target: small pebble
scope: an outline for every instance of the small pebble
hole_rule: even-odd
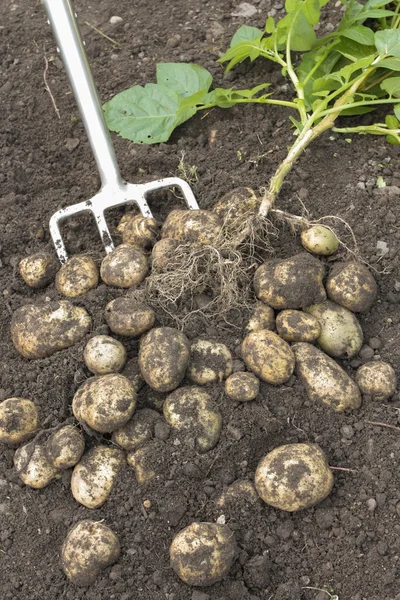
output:
[[[367,508],[370,512],[374,512],[377,506],[377,503],[375,499],[373,498],[371,498],[366,501]]]
[[[382,343],[380,339],[377,337],[371,337],[369,341],[369,346],[374,349],[379,349],[382,347]]]
[[[374,351],[371,347],[367,345],[363,345],[359,353],[359,356],[363,359],[372,359],[374,355]]]
[[[123,22],[123,18],[119,16],[112,16],[109,21],[111,25],[112,24],[115,25]]]
[[[341,429],[341,433],[344,438],[347,439],[351,439],[354,435],[354,430],[352,426],[350,425],[344,425]]]

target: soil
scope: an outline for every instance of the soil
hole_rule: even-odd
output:
[[[327,600],[334,595],[343,600],[393,600],[400,598],[400,476],[398,466],[400,447],[400,395],[382,404],[365,398],[361,408],[349,414],[335,414],[308,401],[296,376],[277,388],[264,384],[256,401],[237,404],[222,394],[223,384],[209,388],[223,415],[222,439],[214,449],[200,456],[194,448],[194,440],[157,426],[153,458],[158,475],[155,483],[138,487],[132,468],[125,466],[105,506],[93,512],[74,501],[70,491],[70,472],[43,490],[32,490],[21,483],[13,467],[13,449],[0,446],[0,595],[2,599],[188,600]],[[0,132],[1,354],[0,400],[13,396],[32,397],[38,407],[42,424],[51,429],[71,417],[71,400],[79,385],[90,375],[82,361],[83,346],[92,333],[109,333],[104,318],[104,306],[122,292],[102,285],[75,302],[89,311],[94,321],[91,334],[73,347],[41,360],[24,360],[13,347],[9,332],[10,315],[23,304],[59,298],[53,284],[40,292],[28,288],[18,274],[18,260],[35,251],[50,249],[48,219],[58,208],[92,197],[100,183],[81,122],[39,0],[0,4],[1,128]],[[400,370],[400,202],[400,163],[398,150],[382,139],[326,134],[302,157],[285,185],[279,201],[280,208],[301,211],[300,199],[314,219],[330,213],[346,220],[354,229],[362,256],[374,268],[380,295],[370,312],[360,317],[366,341],[359,357],[343,364],[353,376],[357,366],[378,356]],[[217,85],[249,86],[266,79],[278,86],[279,72],[264,63],[242,66],[226,78],[216,60],[243,18],[233,16],[239,0],[204,1],[201,5],[193,0],[123,0],[75,1],[94,74],[102,100],[129,86],[154,81],[157,61],[193,61],[211,70]],[[263,187],[292,140],[286,113],[279,109],[249,106],[199,115],[176,131],[168,144],[137,146],[114,136],[116,150],[124,178],[136,182],[176,175],[183,151],[185,164],[197,167],[198,181],[192,186],[202,208],[210,207],[223,193],[238,186]],[[335,486],[329,497],[316,507],[293,515],[250,500],[219,507],[216,502],[222,491],[236,479],[252,479],[259,459],[281,443],[316,441],[327,454],[330,466],[348,469],[335,471]],[[239,555],[228,577],[209,588],[194,590],[180,581],[170,568],[168,550],[174,534],[193,521],[214,521],[223,514],[238,541]],[[69,527],[83,518],[103,520],[119,535],[122,556],[87,589],[73,586],[61,570],[59,552]],[[91,222],[74,218],[64,231],[70,253],[89,251],[99,260],[102,248]],[[218,323],[202,323],[186,333],[191,339],[199,335],[224,342],[234,354],[236,371],[244,369],[239,350],[243,331]],[[283,226],[273,243],[277,257],[289,256],[301,250],[298,238]],[[252,0],[258,11],[248,22],[262,27],[267,13],[282,14],[282,4]],[[173,195],[154,198],[150,205],[159,219],[181,203]],[[138,405],[159,410],[165,395],[142,388]],[[134,374],[138,341],[123,339]],[[46,79],[59,112],[59,119],[44,84],[45,58],[49,61]],[[329,29],[338,7],[332,8],[321,28]],[[382,257],[376,242],[386,242],[388,252]],[[382,175],[388,187],[378,189],[375,182]],[[118,25],[108,23],[113,14],[123,18]],[[121,211],[109,216],[116,226]],[[97,440],[86,434],[88,448]]]

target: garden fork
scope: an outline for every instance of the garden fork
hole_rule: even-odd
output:
[[[94,216],[106,253],[112,252],[114,246],[105,217],[105,210],[126,204],[136,204],[144,217],[152,217],[146,198],[148,193],[165,188],[176,187],[180,189],[188,208],[194,210],[199,208],[190,186],[182,179],[175,177],[165,178],[143,184],[134,184],[126,182],[121,177],[109,131],[106,124],[100,100],[93,78],[77,23],[76,14],[69,0],[42,0],[66,71],[74,94],[97,165],[101,180],[101,190],[90,199],[59,210],[51,217],[49,226],[51,236],[61,264],[65,263],[68,257],[60,229],[60,223],[70,217],[86,212],[91,212]]]

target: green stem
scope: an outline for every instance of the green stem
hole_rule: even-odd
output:
[[[326,59],[335,45],[336,45],[341,41],[339,40],[335,40],[326,50],[321,56],[319,60],[315,63],[314,67],[311,70],[307,75],[302,83],[304,88],[306,85],[317,70]]]
[[[295,102],[291,101],[287,101],[269,98],[253,98],[233,99],[229,101],[229,104],[251,103],[258,104],[268,104],[287,107],[298,110],[298,106]],[[216,107],[221,105],[214,103],[203,105],[197,107],[197,110],[204,110]]]
[[[298,102],[298,109],[303,127],[306,123],[308,118],[305,105],[305,100],[303,84],[301,84],[293,67],[291,56],[291,40],[293,27],[299,14],[303,7],[303,5],[301,5],[293,18],[288,34],[286,44],[286,64],[287,72],[295,88],[297,94]]]
[[[392,135],[396,137],[400,135],[400,129],[389,129],[383,124],[378,124],[367,126],[350,127],[344,128],[332,127],[332,132],[343,133],[371,134],[378,135]]]
[[[363,101],[351,103],[346,107],[337,107],[335,106],[329,109],[327,109],[321,112],[321,116],[324,116],[335,113],[339,113],[346,108],[355,108],[365,106],[377,105],[390,104],[400,104],[400,99],[392,98],[390,99],[385,99],[370,101]]]

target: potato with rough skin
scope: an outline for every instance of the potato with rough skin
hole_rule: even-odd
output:
[[[191,244],[215,245],[221,231],[222,223],[218,215],[213,212],[206,210],[174,210],[169,213],[162,227],[161,238],[168,238]]]
[[[166,392],[171,391],[179,385],[185,375],[190,356],[190,343],[186,336],[181,332],[176,329],[168,327],[161,327],[152,330],[145,334],[141,340],[139,352],[139,364],[142,375],[146,382],[151,388],[161,392]]]
[[[165,454],[165,444],[158,440],[152,440],[139,448],[128,453],[127,458],[127,462],[133,469],[135,473],[135,476],[139,485],[146,485],[155,478],[165,476],[166,470],[163,461]]]
[[[259,379],[254,374],[246,372],[236,372],[228,377],[225,383],[225,392],[227,396],[233,400],[243,402],[254,400],[258,396],[260,385]]]
[[[17,445],[32,437],[39,427],[39,419],[37,410],[35,405],[31,400],[18,397],[13,397],[5,400],[0,403],[0,442],[9,445]]]
[[[67,425],[52,433],[46,442],[45,449],[47,457],[55,468],[61,470],[65,470],[74,467],[80,460],[83,454],[85,447],[85,441],[82,433],[75,425]]]
[[[137,358],[136,357],[129,360],[126,364],[121,374],[125,376],[132,384],[136,392],[138,392],[145,386],[145,382],[140,372],[140,368],[138,364]]]
[[[261,329],[275,330],[275,314],[274,310],[270,307],[261,302],[257,302],[252,312],[245,328],[246,333]]]
[[[213,341],[198,339],[191,344],[190,353],[190,358],[187,370],[187,377],[194,383],[198,385],[205,385],[213,383],[219,383],[232,373],[232,356],[229,350],[224,344]]]
[[[155,423],[162,421],[161,415],[152,409],[144,408],[135,413],[131,419],[121,428],[113,432],[112,441],[124,449],[124,450],[131,451],[135,450],[154,437]]]
[[[293,512],[305,509],[315,505],[325,499],[331,491],[334,483],[334,478],[324,453],[318,445],[309,443],[301,443],[299,444],[287,444],[274,449],[261,460],[257,467],[255,475],[255,483],[256,489],[263,501],[272,506],[284,511]]]
[[[142,248],[150,248],[156,243],[159,232],[159,225],[155,218],[149,217],[145,217],[141,215],[132,215],[131,218],[127,219],[124,224],[122,234],[123,243],[127,243]]]
[[[382,361],[372,361],[361,366],[357,371],[355,380],[363,395],[370,396],[373,400],[380,401],[384,401],[392,397],[396,390],[397,382],[396,374],[392,366]]]
[[[235,505],[239,504],[244,505],[256,505],[259,501],[259,497],[252,482],[248,480],[237,480],[228,487],[221,495],[216,502],[216,506],[222,507],[229,505]]]
[[[288,343],[283,340],[276,334],[269,330],[256,330],[247,335],[242,342],[242,357],[248,368],[251,371],[261,380],[274,385],[278,385],[287,381],[293,373],[295,364],[294,356]]]
[[[19,264],[19,270],[23,279],[27,285],[33,288],[41,288],[45,287],[52,282],[60,266],[55,258],[50,254],[46,252],[38,252],[22,259]]]
[[[72,583],[78,586],[88,586],[93,584],[102,570],[116,562],[120,553],[120,544],[118,538],[110,528],[100,521],[83,520],[75,524],[69,531],[61,549],[61,561],[63,570]]]
[[[238,552],[234,534],[227,525],[223,525],[203,522],[199,523],[195,522],[179,532],[173,539],[170,549],[171,566],[180,579],[185,583],[192,586],[210,586],[224,578],[232,566]]]
[[[106,255],[101,264],[100,271],[101,277],[105,284],[110,286],[122,288],[128,288],[139,285],[147,276],[149,269],[148,261],[144,251],[130,244],[120,244],[113,251]]]
[[[180,243],[179,241],[168,238],[165,238],[158,241],[154,246],[152,250],[151,257],[152,269],[156,271],[161,272],[174,269],[175,261],[176,250]]]
[[[118,372],[122,369],[126,361],[126,350],[122,343],[112,337],[104,335],[97,335],[90,339],[84,350],[84,362],[89,370],[96,375],[101,375]]]
[[[326,285],[327,294],[329,298],[338,304],[354,312],[367,312],[371,307],[377,296],[377,285],[375,280],[369,270],[363,263],[354,262],[336,263],[329,274]]]
[[[255,212],[260,203],[260,199],[252,188],[246,187],[240,187],[228,192],[216,203],[212,209],[220,218],[223,223],[224,229],[230,232],[234,233],[249,214]]]
[[[56,288],[58,292],[67,297],[78,297],[97,287],[99,280],[99,274],[98,269],[93,259],[86,255],[77,255],[68,259],[66,263],[62,265],[56,276]]]
[[[325,256],[329,256],[335,253],[339,246],[339,241],[335,234],[328,228],[321,225],[314,225],[309,228],[302,231],[301,234],[301,243],[305,249],[314,254]]]
[[[306,390],[309,399],[326,405],[336,412],[341,412],[347,409],[356,409],[360,407],[361,403],[361,396],[359,388],[341,367],[331,358],[311,344],[305,343],[297,343],[292,346],[292,350],[296,358],[296,373]]]
[[[279,313],[276,320],[276,326],[277,332],[285,341],[292,342],[309,342],[311,343],[317,340],[321,333],[321,325],[317,318],[310,314],[305,313],[301,311],[288,309]]]
[[[25,305],[15,311],[11,321],[11,334],[14,345],[20,354],[26,358],[33,359],[49,357],[56,352],[67,348],[80,341],[89,330],[91,323],[91,319],[85,309],[75,306],[68,301],[60,301],[37,305]]]
[[[155,322],[155,312],[148,306],[139,304],[135,299],[119,297],[108,303],[105,310],[105,319],[112,332],[118,335],[130,337],[138,337],[153,327]]]
[[[35,489],[41,489],[49,485],[52,481],[60,476],[59,470],[55,468],[48,458],[44,446],[38,443],[34,440],[16,450],[14,457],[14,465],[19,476],[24,484]]]

